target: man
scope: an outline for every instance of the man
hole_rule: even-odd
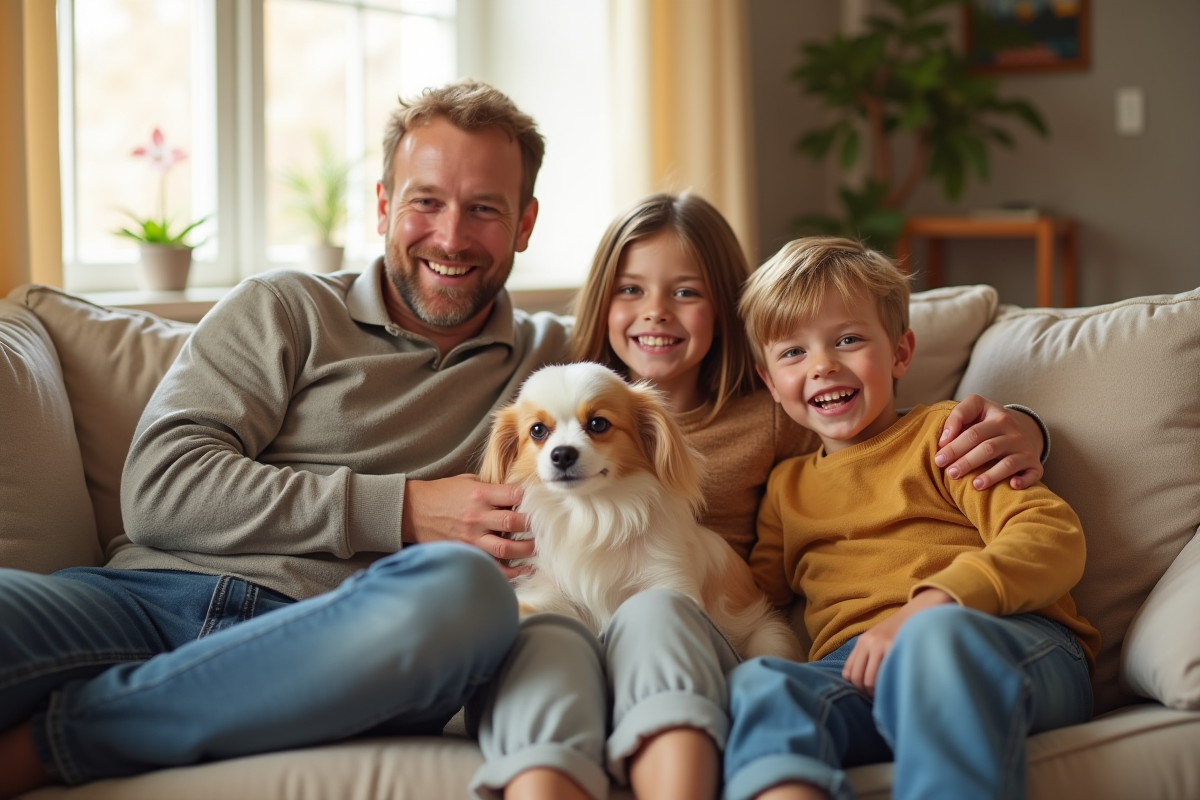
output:
[[[535,368],[566,356],[565,320],[515,311],[502,287],[538,216],[533,192],[544,144],[532,120],[490,86],[467,81],[427,92],[395,112],[387,130],[377,212],[386,255],[361,274],[268,273],[243,282],[204,319],[150,400],[136,430],[123,477],[122,500],[127,536],[117,540],[105,569],[69,569],[48,577],[0,569],[0,799],[52,781],[73,784],[157,768],[324,742],[372,729],[398,733],[436,732],[499,667],[517,633],[516,604],[504,577],[515,574],[503,562],[531,554],[533,545],[503,537],[526,527],[517,487],[484,485],[468,474],[487,434],[490,416]],[[1016,431],[993,422],[972,429],[980,440]]]
[[[314,276],[282,271],[245,281],[208,315],[150,401],[134,437],[122,484],[126,531],[104,569],[71,569],[49,576],[0,570],[0,731],[0,797],[48,782],[77,783],[173,765],[329,741],[381,726],[391,732],[437,732],[501,663],[517,631],[516,602],[495,560],[530,555],[533,545],[496,535],[525,528],[513,487],[482,485],[466,474],[487,431],[489,412],[508,399],[529,371],[564,354],[566,330],[556,317],[515,313],[502,289],[516,252],[525,249],[538,212],[532,191],[544,146],[532,120],[491,87],[467,83],[428,94],[393,116],[379,197],[379,231],[386,236],[387,258],[360,275]]]

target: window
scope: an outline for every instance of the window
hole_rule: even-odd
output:
[[[609,0],[249,0],[58,0],[64,269],[65,286],[74,291],[132,290],[137,284],[136,245],[111,233],[135,215],[155,214],[163,201],[170,217],[186,221],[206,217],[189,284],[225,287],[266,268],[301,264],[310,235],[287,210],[289,197],[280,177],[286,169],[313,167],[321,140],[351,167],[347,221],[337,240],[346,244],[346,268],[360,268],[383,251],[374,213],[383,126],[397,99],[463,75],[488,80],[536,118],[549,143],[538,185],[540,216],[528,251],[518,255],[510,287],[577,287],[588,269],[593,248],[616,210],[608,37]],[[159,176],[130,154],[160,127],[169,145],[188,153],[160,183]]]
[[[138,217],[163,214],[179,223],[208,218],[197,233],[193,285],[228,285],[261,269],[300,264],[311,235],[289,210],[291,202],[281,176],[289,169],[312,170],[323,142],[351,168],[347,219],[335,238],[346,245],[346,266],[362,266],[383,250],[374,219],[374,188],[381,159],[378,142],[397,97],[452,80],[457,75],[455,0],[59,0],[61,157],[63,181],[64,278],[69,289],[84,291],[130,288],[136,284],[137,245],[112,233]],[[162,131],[167,147],[187,154],[163,176],[133,156],[134,147],[149,144],[154,129]]]

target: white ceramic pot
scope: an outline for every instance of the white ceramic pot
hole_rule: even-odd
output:
[[[314,273],[330,273],[338,271],[342,268],[345,247],[326,244],[317,244],[309,247],[308,254],[308,270]]]
[[[161,244],[142,243],[140,247],[141,269],[141,288],[146,291],[181,291],[186,288],[192,257],[192,247]]]

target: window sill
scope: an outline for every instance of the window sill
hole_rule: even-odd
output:
[[[232,287],[200,287],[186,289],[182,291],[112,291],[79,293],[82,298],[99,305],[147,311],[161,317],[177,321],[193,323],[198,322]]]

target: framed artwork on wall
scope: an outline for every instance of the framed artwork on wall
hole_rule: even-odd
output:
[[[1090,25],[1090,0],[969,0],[965,4],[965,48],[972,70],[981,73],[1004,74],[1049,72],[1088,69],[1090,59],[1089,33]]]

